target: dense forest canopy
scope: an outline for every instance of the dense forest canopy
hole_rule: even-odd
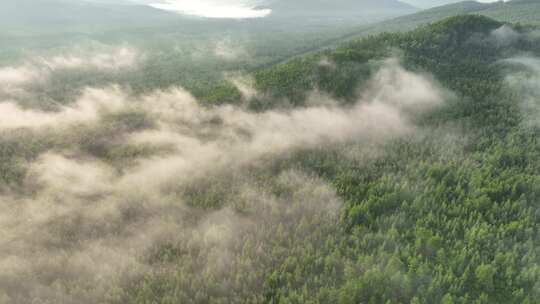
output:
[[[165,38],[179,38],[177,31],[137,44],[104,44],[93,41],[55,51],[31,51],[0,67],[0,287],[0,304],[91,303],[300,303],[427,303],[540,303],[540,141],[540,28],[533,22],[489,18],[482,13],[453,16],[406,32],[380,33],[281,61],[290,52],[272,48],[237,48],[228,39],[204,39],[170,47]],[[504,5],[519,7],[533,2],[515,0]],[[134,38],[145,40],[145,35],[134,30]],[[343,36],[328,34],[333,44]]]

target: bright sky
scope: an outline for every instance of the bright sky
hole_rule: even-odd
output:
[[[267,16],[271,13],[271,9],[256,9],[256,3],[251,1],[209,0],[165,0],[159,3],[152,3],[151,6],[156,8],[180,12],[186,14],[212,18],[235,18],[239,19],[244,18],[258,18]]]

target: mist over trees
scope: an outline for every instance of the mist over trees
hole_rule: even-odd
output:
[[[505,21],[530,20],[532,1],[509,2],[502,20],[476,15],[459,15],[417,27],[410,31],[387,32],[351,40],[347,33],[363,34],[349,26],[318,31],[311,26],[268,34],[268,21],[184,19],[159,10],[165,24],[171,18],[187,27],[171,28],[169,23],[149,29],[145,24],[153,16],[142,13],[141,28],[129,30],[97,22],[111,31],[87,33],[30,34],[36,41],[11,30],[2,31],[0,38],[14,43],[0,49],[0,252],[0,304],[249,303],[445,303],[540,303],[540,251],[538,199],[540,194],[540,29],[535,25]],[[454,11],[452,6],[387,21],[388,29],[412,19],[416,25]],[[501,6],[493,4],[481,14],[501,14]],[[111,4],[93,2],[90,7],[101,10]],[[145,6],[127,5],[130,10],[148,10]],[[275,28],[294,26],[295,20]],[[95,11],[82,10],[94,19]]]

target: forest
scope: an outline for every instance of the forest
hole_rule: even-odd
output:
[[[534,22],[508,22],[477,14],[461,14],[399,32],[383,32],[355,39],[320,38],[305,49],[290,41],[270,50],[262,40],[238,50],[227,39],[212,45],[214,57],[201,53],[184,57],[170,51],[176,47],[207,49],[208,41],[189,41],[182,46],[167,45],[165,35],[137,44],[108,47],[93,45],[72,55],[62,48],[61,56],[48,54],[10,61],[6,54],[0,68],[0,235],[0,304],[119,304],[234,303],[306,304],[325,303],[352,304],[483,304],[540,304],[540,27]],[[339,46],[319,48],[328,41]]]

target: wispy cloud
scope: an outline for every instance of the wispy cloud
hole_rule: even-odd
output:
[[[515,90],[520,99],[520,104],[524,118],[523,122],[528,125],[537,127],[540,126],[540,120],[537,118],[540,117],[540,59],[530,56],[524,56],[520,57],[515,57],[504,60],[503,63],[510,65],[517,69],[507,75],[506,80],[510,87]]]
[[[0,103],[0,112],[9,119],[0,121],[0,131],[8,133],[18,127],[38,135],[44,127],[54,140],[23,165],[27,170],[19,189],[10,189],[0,192],[0,203],[6,211],[0,214],[0,300],[4,303],[101,303],[122,293],[122,289],[143,276],[166,271],[169,267],[155,267],[150,256],[162,246],[170,244],[197,255],[180,259],[178,269],[197,281],[181,291],[187,295],[208,287],[207,276],[222,277],[230,283],[231,294],[243,288],[261,288],[262,277],[257,277],[246,284],[229,279],[251,267],[261,268],[265,265],[239,265],[235,257],[240,254],[257,255],[257,250],[267,250],[279,236],[290,241],[304,231],[334,226],[341,202],[330,184],[323,180],[292,168],[284,168],[263,177],[264,183],[256,179],[275,161],[291,152],[350,143],[378,144],[417,131],[411,114],[429,110],[443,101],[443,95],[428,78],[406,71],[394,59],[386,62],[370,83],[355,105],[344,107],[334,101],[307,103],[312,107],[251,112],[241,107],[227,105],[211,107],[202,106],[194,97],[181,88],[153,92],[145,96],[132,96],[118,88],[88,89],[77,100],[53,113],[26,109],[8,103]],[[111,158],[124,148],[166,147],[163,153],[138,154],[129,149],[127,155],[134,155],[134,163],[120,168]],[[131,113],[143,113],[152,123],[140,125],[140,119],[129,119]],[[211,212],[197,207],[200,202],[210,205]],[[251,276],[263,275],[261,271],[248,271]],[[258,244],[252,247],[243,246],[249,242]]]

